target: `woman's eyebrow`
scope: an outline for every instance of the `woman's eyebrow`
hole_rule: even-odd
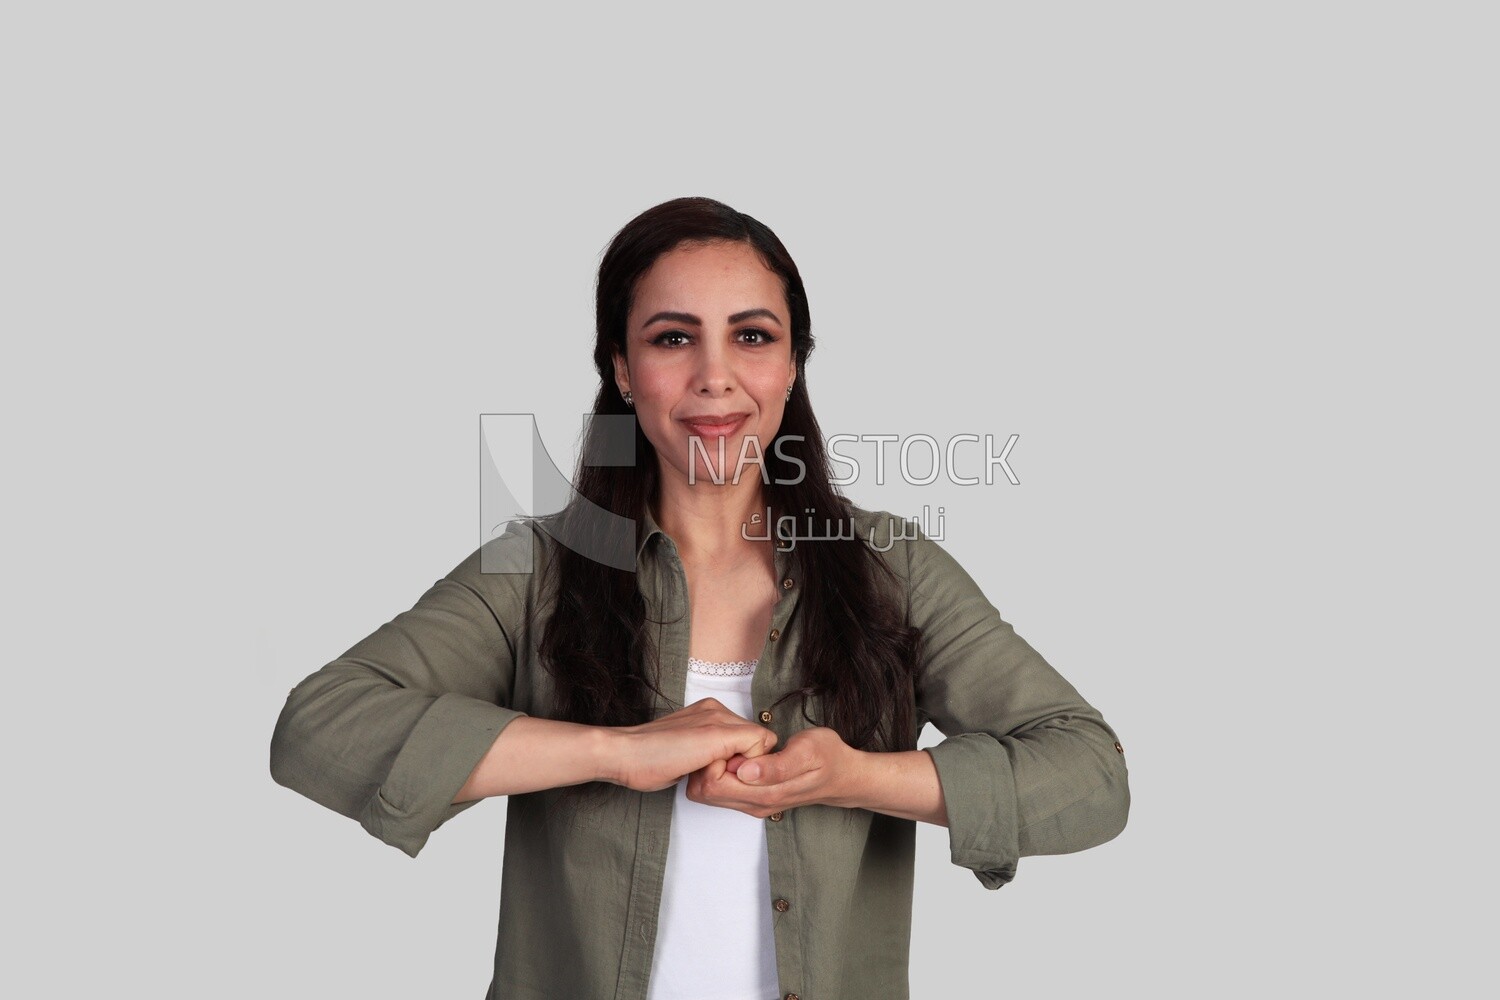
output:
[[[702,326],[701,318],[689,313],[669,311],[662,311],[653,315],[642,323],[642,329],[658,321],[670,321],[689,325]],[[730,324],[741,322],[747,319],[761,317],[768,318],[780,325],[780,320],[774,312],[765,308],[753,308],[730,315],[727,319]]]
[[[765,308],[753,308],[732,315],[728,317],[728,322],[732,324],[751,318],[762,317],[770,319],[778,324],[782,323],[774,312]]]

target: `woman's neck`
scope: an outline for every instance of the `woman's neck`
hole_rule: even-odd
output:
[[[668,479],[662,481],[659,499],[654,507],[657,522],[676,544],[680,557],[686,562],[712,561],[722,563],[763,555],[758,551],[767,545],[765,528],[761,526],[767,517],[760,482],[748,478],[737,485],[688,484]]]

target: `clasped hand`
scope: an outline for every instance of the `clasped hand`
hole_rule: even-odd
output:
[[[781,750],[751,758],[739,753],[726,760],[716,760],[687,776],[686,796],[693,801],[736,809],[762,819],[786,809],[809,804],[852,806],[848,793],[854,763],[853,756],[859,753],[847,745],[837,731],[827,727],[812,727],[793,734]]]
[[[738,716],[714,698],[705,698],[651,723],[622,730],[629,744],[621,748],[620,773],[615,782],[644,792],[668,787],[687,776],[686,796],[692,801],[735,809],[762,819],[787,809],[814,803],[854,808],[859,767],[864,754],[846,744],[835,729],[817,726],[794,733],[782,748],[773,752],[778,736],[769,729]]]

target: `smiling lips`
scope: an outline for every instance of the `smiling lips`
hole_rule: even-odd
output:
[[[729,437],[748,419],[748,414],[705,415],[686,418],[681,420],[695,435],[704,438]]]

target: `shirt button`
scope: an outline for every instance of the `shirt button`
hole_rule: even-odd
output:
[[[782,583],[783,588],[789,590],[794,586],[794,581],[789,577],[783,580]]]
[[[782,820],[783,816],[783,812],[778,811],[770,814],[769,819],[778,822]]]
[[[774,905],[775,909],[779,912],[786,912],[790,907],[789,901],[783,898],[779,898],[775,900]]]
[[[776,628],[772,628],[769,634],[769,638],[773,641],[778,640],[781,634],[780,630]]]
[[[793,993],[789,993],[785,995],[784,1000],[800,1000],[800,998],[797,994]]]
[[[771,722],[773,717],[771,712],[768,710],[762,710],[759,715],[760,721],[767,723]]]
[[[1123,749],[1119,741],[1114,742],[1114,747],[1118,753],[1123,754]]]

